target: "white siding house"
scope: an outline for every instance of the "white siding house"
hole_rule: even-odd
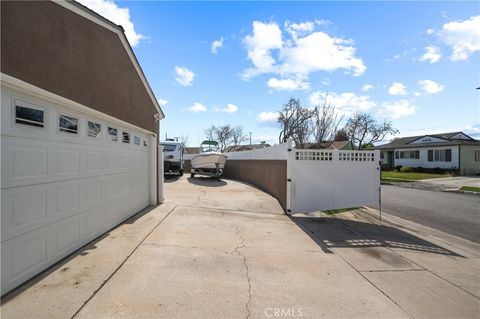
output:
[[[391,167],[409,166],[413,168],[436,169],[452,170],[457,171],[463,175],[476,174],[480,174],[480,157],[474,155],[480,152],[480,142],[461,132],[455,132],[451,133],[435,134],[430,135],[407,137],[395,139],[389,143],[375,148],[381,150],[381,158],[384,166]]]

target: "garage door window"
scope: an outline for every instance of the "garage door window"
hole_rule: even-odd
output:
[[[78,132],[78,118],[77,118],[70,116],[64,115],[60,115],[59,120],[59,131],[64,132],[72,134],[77,134]]]
[[[136,136],[134,136],[134,144],[136,145],[140,145],[140,137]]]
[[[37,127],[44,128],[44,110],[28,107],[17,105],[15,107],[15,123],[20,124]]]
[[[118,139],[118,130],[116,128],[108,127],[108,135],[112,141],[117,141]]]
[[[95,122],[89,121],[88,122],[88,136],[93,137],[98,137],[101,131],[101,124]]]
[[[125,143],[130,143],[130,133],[126,132],[123,132],[123,140],[121,140]]]

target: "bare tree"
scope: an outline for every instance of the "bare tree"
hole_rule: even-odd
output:
[[[325,96],[324,103],[322,107],[316,106],[314,109],[314,135],[315,143],[318,145],[323,142],[328,141],[333,141],[338,130],[339,123],[343,120],[343,116],[339,116],[335,109],[335,106],[331,104],[327,104],[328,95],[326,92]]]
[[[213,124],[211,126],[205,129],[204,130],[205,136],[206,134],[207,139],[211,140],[215,140],[215,136],[216,128]]]
[[[219,143],[220,151],[224,151],[226,147],[230,145],[232,143],[233,133],[233,129],[230,125],[226,125],[220,126],[211,125],[211,126],[205,129],[204,130],[205,133],[208,139],[216,141]]]
[[[243,142],[248,140],[248,137],[245,135],[244,134],[242,125],[237,125],[239,126],[232,127],[232,141],[234,146],[238,146],[239,145]]]
[[[353,144],[355,149],[361,149],[365,145],[369,145],[382,140],[389,134],[396,135],[399,131],[393,127],[392,123],[384,120],[382,124],[378,122],[369,114],[364,112],[356,112],[351,117],[344,128]]]
[[[302,107],[299,100],[291,97],[288,102],[284,104],[282,109],[278,114],[278,123],[281,125],[282,129],[279,135],[279,142],[282,143],[286,142],[289,138],[293,139],[297,147],[303,148],[312,134],[312,125],[311,120],[314,115],[314,110]]]
[[[342,141],[349,140],[349,137],[345,129],[340,129],[335,133],[334,140],[337,141]]]

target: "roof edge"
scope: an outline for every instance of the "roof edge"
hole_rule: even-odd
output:
[[[117,34],[124,47],[142,82],[149,95],[152,102],[160,116],[160,119],[165,118],[165,115],[150,85],[130,44],[127,39],[122,26],[118,25],[87,7],[73,0],[61,1],[63,0],[51,0],[55,3],[109,30]]]

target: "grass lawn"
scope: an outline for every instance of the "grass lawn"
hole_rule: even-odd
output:
[[[337,209],[327,210],[321,211],[325,214],[328,215],[332,215],[344,212],[346,212],[359,209],[361,207],[353,207],[349,208],[345,208]]]
[[[479,192],[480,192],[480,187],[468,186],[464,186],[459,189],[462,191]]]
[[[437,178],[443,178],[451,176],[445,173],[441,174],[426,173],[408,172],[385,171],[381,173],[381,179],[384,181],[414,181],[426,179]]]

